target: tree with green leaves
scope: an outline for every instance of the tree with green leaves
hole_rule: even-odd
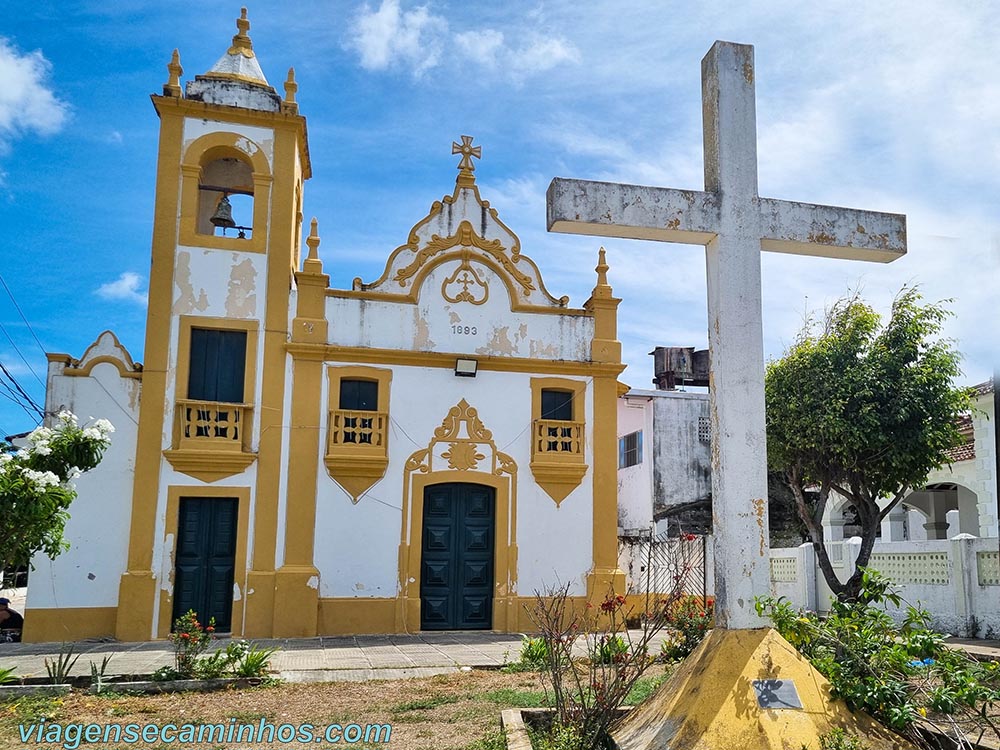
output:
[[[98,419],[92,424],[81,428],[76,417],[68,412],[60,412],[53,427],[39,427],[28,436],[27,445],[19,449],[9,445],[0,445],[0,573],[28,564],[33,554],[40,552],[53,559],[69,547],[63,535],[69,515],[68,508],[77,495],[72,482],[83,473],[97,467],[110,443],[110,435],[115,429],[108,420]]]
[[[765,380],[768,462],[771,469],[780,472],[791,491],[799,517],[805,525],[827,583],[840,600],[853,600],[861,589],[863,568],[868,564],[882,519],[912,490],[921,488],[930,472],[948,462],[946,451],[962,442],[956,419],[973,405],[968,391],[952,385],[960,372],[960,354],[940,335],[943,322],[950,314],[943,303],[924,303],[917,289],[905,286],[895,298],[887,322],[857,295],[841,299],[829,309],[821,325],[809,319],[784,357],[768,364]],[[861,528],[861,546],[856,568],[846,583],[838,580],[823,542],[822,520],[832,492],[840,495],[855,507]]]

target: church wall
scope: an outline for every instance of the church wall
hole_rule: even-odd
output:
[[[26,621],[26,638],[33,641],[60,640],[66,637],[59,615],[50,618],[44,610],[54,608],[82,608],[76,634],[87,631],[86,635],[107,634],[113,630],[114,610],[118,602],[118,582],[126,562],[134,459],[141,381],[134,377],[122,377],[116,364],[106,361],[95,363],[88,374],[65,375],[65,362],[50,361],[46,404],[49,411],[69,410],[77,414],[83,427],[92,418],[107,418],[115,427],[112,443],[99,466],[76,480],[77,498],[71,506],[65,536],[71,543],[70,549],[52,561],[42,555],[35,556],[32,580],[40,583],[29,587],[27,607],[32,612]],[[117,519],[119,523],[109,524],[108,519]]]
[[[486,296],[481,304],[451,303],[444,299],[442,289],[449,291],[461,290],[461,286],[447,281],[459,270],[460,261],[455,259],[443,263],[429,272],[423,281],[420,297],[416,304],[332,296],[327,301],[327,319],[336,323],[330,327],[329,343],[342,346],[459,353],[477,356],[517,357],[537,359],[584,361],[589,359],[590,342],[594,336],[593,318],[589,316],[518,311],[512,313],[510,297],[502,281],[492,270],[474,261],[470,264],[487,288],[480,287],[474,293]]]
[[[399,587],[399,559],[407,460],[416,452],[427,448],[449,410],[463,399],[476,409],[484,427],[491,431],[496,449],[510,456],[517,466],[516,508],[517,592],[522,596],[531,596],[534,590],[561,581],[573,581],[571,594],[585,594],[584,577],[592,566],[592,533],[591,476],[589,471],[579,486],[557,505],[535,482],[530,470],[531,374],[482,371],[474,378],[457,378],[451,369],[395,365],[390,386],[388,465],[385,475],[353,504],[349,495],[336,484],[319,461],[315,547],[315,563],[320,572],[320,597],[325,598],[355,597],[368,598],[396,597]],[[445,481],[479,483],[476,471],[447,471]],[[587,446],[593,441],[592,390],[587,388]],[[411,544],[420,545],[420,529],[411,530]],[[383,362],[357,363],[373,367],[387,367]],[[324,394],[322,408],[326,412],[328,395]],[[585,461],[593,462],[589,446]],[[321,437],[321,452],[326,439],[325,429]],[[498,549],[507,541],[496,539]]]

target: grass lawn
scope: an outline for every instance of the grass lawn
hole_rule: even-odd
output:
[[[37,742],[36,735],[22,744],[18,725],[41,722],[92,722],[98,724],[228,724],[232,718],[238,723],[258,724],[262,718],[272,725],[310,723],[319,729],[330,724],[392,724],[391,741],[386,744],[308,743],[315,750],[349,747],[415,750],[498,750],[499,717],[501,709],[547,705],[538,673],[507,674],[489,669],[431,677],[383,681],[292,684],[220,692],[130,696],[117,694],[93,696],[77,692],[61,698],[36,698],[0,703],[0,750],[24,750],[29,747],[58,747]],[[159,745],[163,750],[197,746],[213,750],[221,748],[300,748],[306,743],[254,742],[175,743]],[[663,678],[665,668],[659,665],[652,667],[631,696],[633,702],[643,699]],[[80,745],[80,749],[116,747],[134,749],[136,745],[98,742]]]

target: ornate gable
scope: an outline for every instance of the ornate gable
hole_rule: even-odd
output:
[[[568,297],[555,298],[546,290],[537,266],[531,259],[521,253],[520,240],[498,217],[498,212],[482,199],[475,182],[472,158],[480,156],[480,147],[472,147],[472,137],[462,136],[462,144],[453,143],[453,153],[462,154],[454,193],[433,203],[429,213],[410,230],[407,242],[392,251],[381,278],[367,285],[356,277],[352,290],[357,296],[416,302],[425,278],[434,268],[453,260],[461,261],[441,285],[440,292],[446,301],[482,304],[489,295],[488,269],[499,278],[509,294],[512,310],[566,309]]]

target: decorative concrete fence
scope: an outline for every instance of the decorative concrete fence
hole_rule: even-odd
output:
[[[919,605],[931,612],[936,629],[955,635],[970,637],[1000,638],[1000,554],[996,537],[983,539],[961,534],[950,540],[909,542],[876,543],[869,565],[896,582],[905,603],[899,610],[890,606],[887,611],[897,620],[905,618],[906,604]],[[771,549],[770,554],[771,589],[774,595],[786,597],[796,606],[826,612],[833,595],[817,565],[812,545],[807,543],[792,549]],[[860,537],[843,541],[826,543],[833,567],[842,581],[846,579],[854,569],[861,543]]]

